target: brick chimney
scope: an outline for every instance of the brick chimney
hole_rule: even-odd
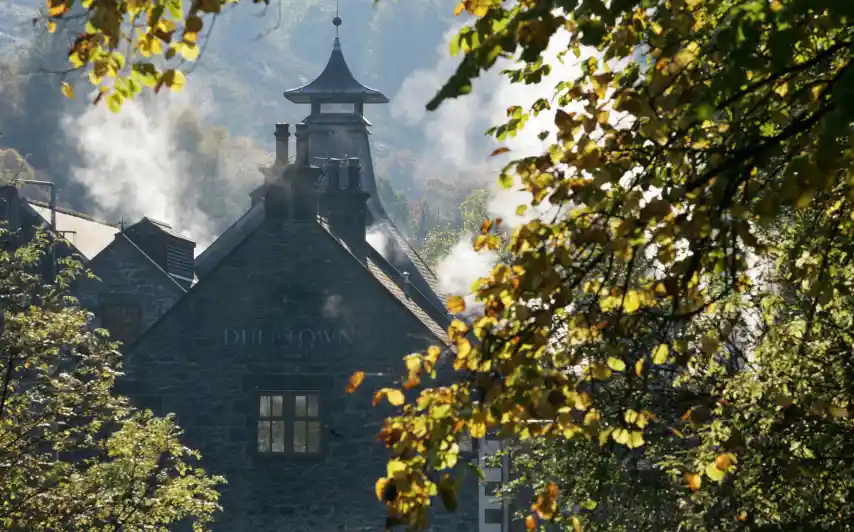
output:
[[[310,166],[309,143],[309,136],[308,125],[303,122],[297,124],[295,128],[296,144],[296,160],[295,162],[297,166]]]
[[[331,232],[346,242],[355,246],[365,242],[366,232],[366,201],[370,195],[361,189],[361,166],[358,158],[350,158],[346,162],[339,159],[330,159],[327,169],[327,182],[323,197],[323,214],[327,219]],[[346,168],[346,186],[342,187],[342,172]]]
[[[296,159],[294,164],[286,166],[281,174],[267,187],[265,195],[265,211],[267,217],[292,220],[297,221],[316,220],[318,212],[318,197],[316,189],[316,183],[321,172],[320,168],[310,165],[308,124],[300,123],[295,126],[296,148]],[[286,154],[287,147],[279,148],[283,131],[277,126],[277,167],[283,150]]]
[[[274,167],[283,168],[288,165],[289,151],[289,136],[290,138],[289,124],[285,123],[280,123],[275,125],[275,160]]]

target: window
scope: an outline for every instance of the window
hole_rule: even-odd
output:
[[[320,112],[326,114],[339,114],[343,113],[346,114],[350,114],[355,113],[355,108],[354,104],[342,103],[320,103]]]
[[[140,309],[138,306],[126,305],[109,305],[104,308],[104,312],[102,323],[103,328],[108,330],[112,338],[126,343],[134,339],[139,332],[140,314]]]
[[[484,509],[484,520],[485,524],[502,524],[504,517],[504,513],[503,509]]]
[[[318,455],[321,451],[320,401],[318,393],[302,392],[290,392],[288,393],[271,393],[258,396],[258,419],[257,423],[258,439],[258,452],[264,454]]]

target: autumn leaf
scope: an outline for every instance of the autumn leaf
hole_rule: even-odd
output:
[[[666,344],[659,344],[653,351],[652,355],[652,359],[653,363],[659,365],[664,364],[667,362],[669,355],[669,346]]]
[[[533,515],[529,515],[525,517],[525,524],[526,530],[531,531],[535,530],[536,528],[536,519]]]
[[[66,98],[73,99],[75,96],[73,89],[70,83],[66,82],[63,82],[61,88],[62,93]]]
[[[350,376],[346,390],[347,393],[352,393],[360,386],[364,379],[365,375],[363,371],[356,371]]]
[[[699,490],[702,484],[702,480],[700,475],[693,473],[686,472],[684,476],[685,479],[688,484],[689,488],[693,491]]]
[[[401,406],[405,401],[405,396],[400,390],[389,388],[383,388],[375,393],[373,401],[373,406],[377,406],[383,399],[387,399],[392,406]]]
[[[465,302],[463,298],[459,296],[451,296],[448,300],[447,307],[449,312],[453,314],[458,314],[464,312],[466,308]]]
[[[491,153],[489,157],[491,158],[511,151],[509,148],[505,147],[500,147],[491,152]]]

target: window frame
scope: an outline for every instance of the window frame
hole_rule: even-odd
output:
[[[325,432],[323,390],[301,390],[289,389],[287,390],[257,390],[252,394],[251,439],[252,454],[257,458],[263,460],[301,460],[314,461],[323,460],[326,455],[326,441]],[[319,439],[317,452],[313,453],[305,452],[295,452],[294,443],[295,427],[298,422],[306,422],[306,440],[308,433],[308,424],[312,421],[317,422],[319,426],[318,435]],[[270,416],[262,418],[260,409],[262,397],[275,397],[282,396],[282,408],[281,417],[272,416],[272,398],[270,402]],[[308,399],[306,399],[306,416],[298,416],[296,410],[296,399],[300,396],[314,396],[317,400],[317,417],[308,417]],[[281,420],[284,425],[284,449],[280,452],[272,452],[272,439],[273,431],[272,424],[273,420]],[[259,424],[262,420],[271,422],[270,429],[269,451],[262,451],[259,447]]]
[[[107,301],[101,303],[100,327],[109,331],[111,340],[119,341],[126,345],[128,345],[136,339],[142,333],[143,311],[142,307],[139,303],[121,300],[115,301]],[[133,327],[128,327],[129,337],[121,337],[109,328],[109,319],[110,311],[122,310],[126,312],[130,310],[136,313],[136,320]]]

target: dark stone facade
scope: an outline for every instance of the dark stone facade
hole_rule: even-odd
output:
[[[162,269],[126,236],[119,232],[113,242],[86,265],[97,278],[81,278],[75,283],[72,292],[82,306],[95,314],[94,327],[108,327],[104,320],[110,308],[126,308],[133,309],[137,317],[136,324],[129,324],[129,328],[123,336],[117,338],[128,345],[152,325],[186,293],[185,289]],[[111,331],[115,337],[119,331]]]
[[[391,386],[400,373],[402,355],[441,341],[367,266],[360,254],[370,254],[366,247],[348,250],[318,223],[269,218],[157,322],[127,353],[125,391],[162,415],[173,411],[186,432],[185,443],[200,450],[208,471],[228,478],[222,502],[226,509],[216,530],[319,532],[383,529],[384,509],[374,495],[374,483],[383,473],[387,455],[375,437],[388,410],[371,407],[371,392],[383,386]],[[318,456],[266,455],[258,452],[256,403],[259,392],[317,392],[320,398],[321,452]],[[459,514],[437,513],[434,530],[467,531],[477,530],[476,476],[468,473],[469,488],[463,491]],[[368,374],[358,393],[345,394],[349,376],[358,369]]]

